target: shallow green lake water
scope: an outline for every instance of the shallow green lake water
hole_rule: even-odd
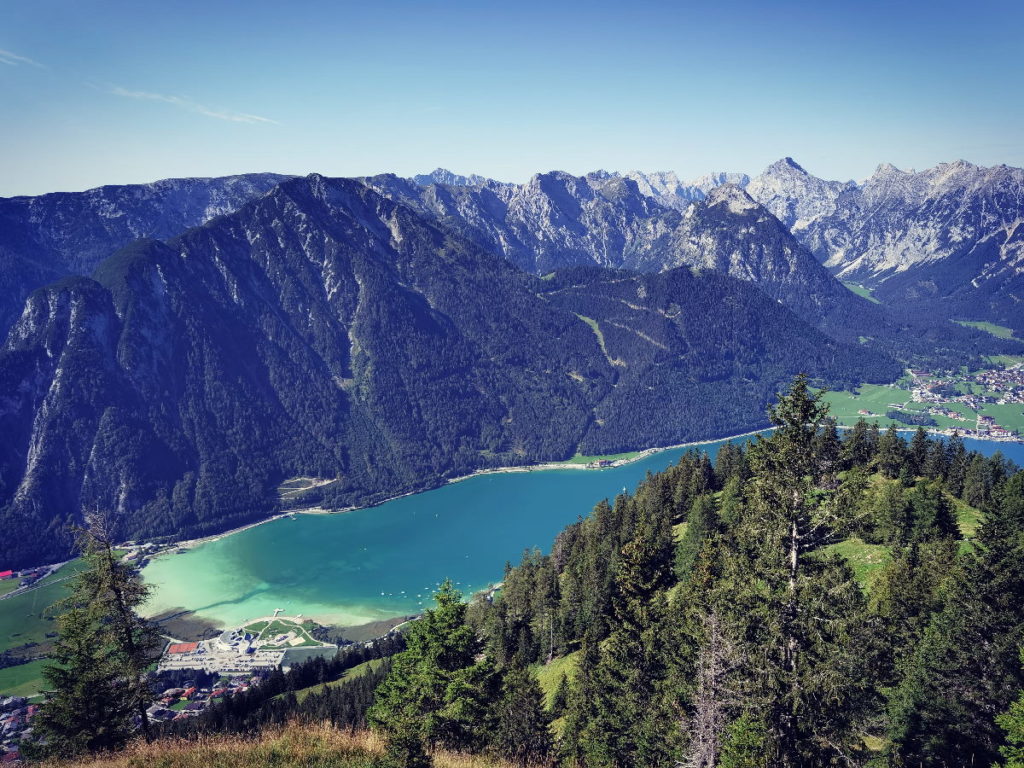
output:
[[[432,605],[431,596],[441,581],[450,577],[466,595],[501,580],[505,561],[518,562],[525,548],[548,549],[557,533],[580,516],[586,516],[600,500],[634,488],[648,471],[657,472],[676,462],[686,449],[673,449],[615,469],[596,470],[541,470],[477,476],[423,493],[396,499],[374,507],[335,515],[301,515],[272,522],[203,544],[185,553],[159,557],[144,569],[144,578],[156,588],[148,610],[153,614],[181,607],[217,623],[234,624],[281,609],[288,615],[301,614],[328,623],[351,625],[418,612],[424,605]],[[700,446],[714,456],[724,441]]]

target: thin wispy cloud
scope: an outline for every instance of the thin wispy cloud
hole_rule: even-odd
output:
[[[0,49],[0,62],[9,66],[19,66],[24,64],[38,68],[45,68],[44,65],[28,57],[20,55],[8,50]]]
[[[257,115],[210,107],[183,97],[150,92],[129,90],[119,86],[110,86],[109,92],[114,95],[137,100],[155,101],[170,104],[190,112],[225,121],[254,124],[279,124],[275,120]]]

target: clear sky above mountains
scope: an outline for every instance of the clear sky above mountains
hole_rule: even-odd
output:
[[[754,172],[788,154],[817,176],[842,179],[867,177],[882,160],[917,169],[962,157],[975,163],[1024,165],[1024,100],[1019,97],[1024,66],[1020,39],[1024,4],[999,0],[971,2],[555,2],[225,2],[138,3],[121,0],[36,0],[0,4],[0,195],[31,194],[169,177],[261,171],[358,175],[390,170],[408,176],[440,166],[517,182],[540,170],[675,170],[687,178],[718,170]]]

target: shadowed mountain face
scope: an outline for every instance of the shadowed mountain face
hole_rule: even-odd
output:
[[[283,182],[267,195],[168,242],[140,241],[102,263],[90,277],[67,278],[30,295],[0,354],[0,521],[5,529],[0,560],[13,566],[58,559],[69,551],[65,525],[86,509],[107,509],[120,536],[179,536],[214,532],[267,515],[276,505],[275,485],[296,474],[331,479],[319,499],[332,507],[371,502],[479,468],[568,457],[576,451],[611,451],[733,433],[763,425],[764,406],[791,375],[803,369],[833,385],[893,378],[899,364],[869,349],[837,343],[749,284],[712,272],[697,274],[686,268],[642,275],[589,268],[556,273],[546,281],[518,270],[498,254],[356,181],[311,177]]]
[[[273,174],[248,174],[214,179],[171,179],[143,185],[107,186],[77,193],[56,193],[33,197],[0,198],[0,337],[4,336],[22,308],[25,299],[32,290],[67,275],[87,275],[104,259],[120,248],[141,237],[168,238],[219,215],[231,212],[250,200],[263,194],[286,177]]]

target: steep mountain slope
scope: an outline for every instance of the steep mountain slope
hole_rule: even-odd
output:
[[[595,265],[655,272],[685,265],[717,270],[755,284],[813,322],[835,307],[856,306],[858,311],[872,312],[867,303],[843,288],[789,233],[774,217],[731,183],[710,188],[707,199],[687,206],[683,214],[642,193],[637,181],[614,174],[593,174],[583,178],[555,172],[535,176],[523,186],[503,184],[420,187],[393,176],[374,177],[367,182],[383,194],[408,204],[501,253],[527,271],[538,273],[573,265]]]
[[[687,269],[642,276],[602,272],[540,279],[356,181],[313,176],[284,182],[263,197],[168,242],[141,241],[105,261],[90,278],[68,278],[32,293],[0,354],[0,522],[0,560],[15,566],[63,557],[69,544],[63,525],[85,509],[109,510],[118,534],[126,537],[207,533],[264,516],[276,505],[275,486],[288,476],[307,475],[335,480],[322,490],[324,503],[341,507],[423,487],[476,468],[566,457],[578,449],[621,449],[740,431],[763,424],[764,405],[787,378],[803,369],[832,384],[892,378],[899,366],[876,352],[838,345],[748,284],[715,274],[696,276]]]
[[[862,185],[823,181],[780,161],[750,183],[748,191],[792,227],[795,235],[838,277],[871,286],[890,309],[913,317],[925,316],[996,321],[1024,331],[1024,170],[1003,166],[984,168],[962,161],[945,163],[923,172],[905,172],[885,163]]]
[[[286,177],[273,174],[248,174],[239,176],[207,179],[170,179],[143,185],[107,186],[78,193],[56,193],[33,197],[0,198],[0,337],[4,336],[32,290],[65,275],[90,273],[105,257],[139,237],[167,238],[215,217],[235,210],[244,203],[264,193]]]
[[[945,360],[948,353],[957,360],[981,351],[996,353],[998,344],[979,333],[948,325],[938,329],[927,322],[896,322],[884,309],[846,290],[783,225],[739,188],[727,183],[711,186],[705,199],[689,204],[682,213],[641,192],[638,181],[615,174],[595,173],[583,178],[554,172],[535,176],[525,185],[490,182],[480,185],[419,185],[390,174],[364,180],[383,195],[411,206],[439,224],[503,255],[525,270],[541,274],[573,265],[595,265],[655,272],[685,265],[720,271],[753,284],[832,337],[845,342],[863,342],[905,359]]]

